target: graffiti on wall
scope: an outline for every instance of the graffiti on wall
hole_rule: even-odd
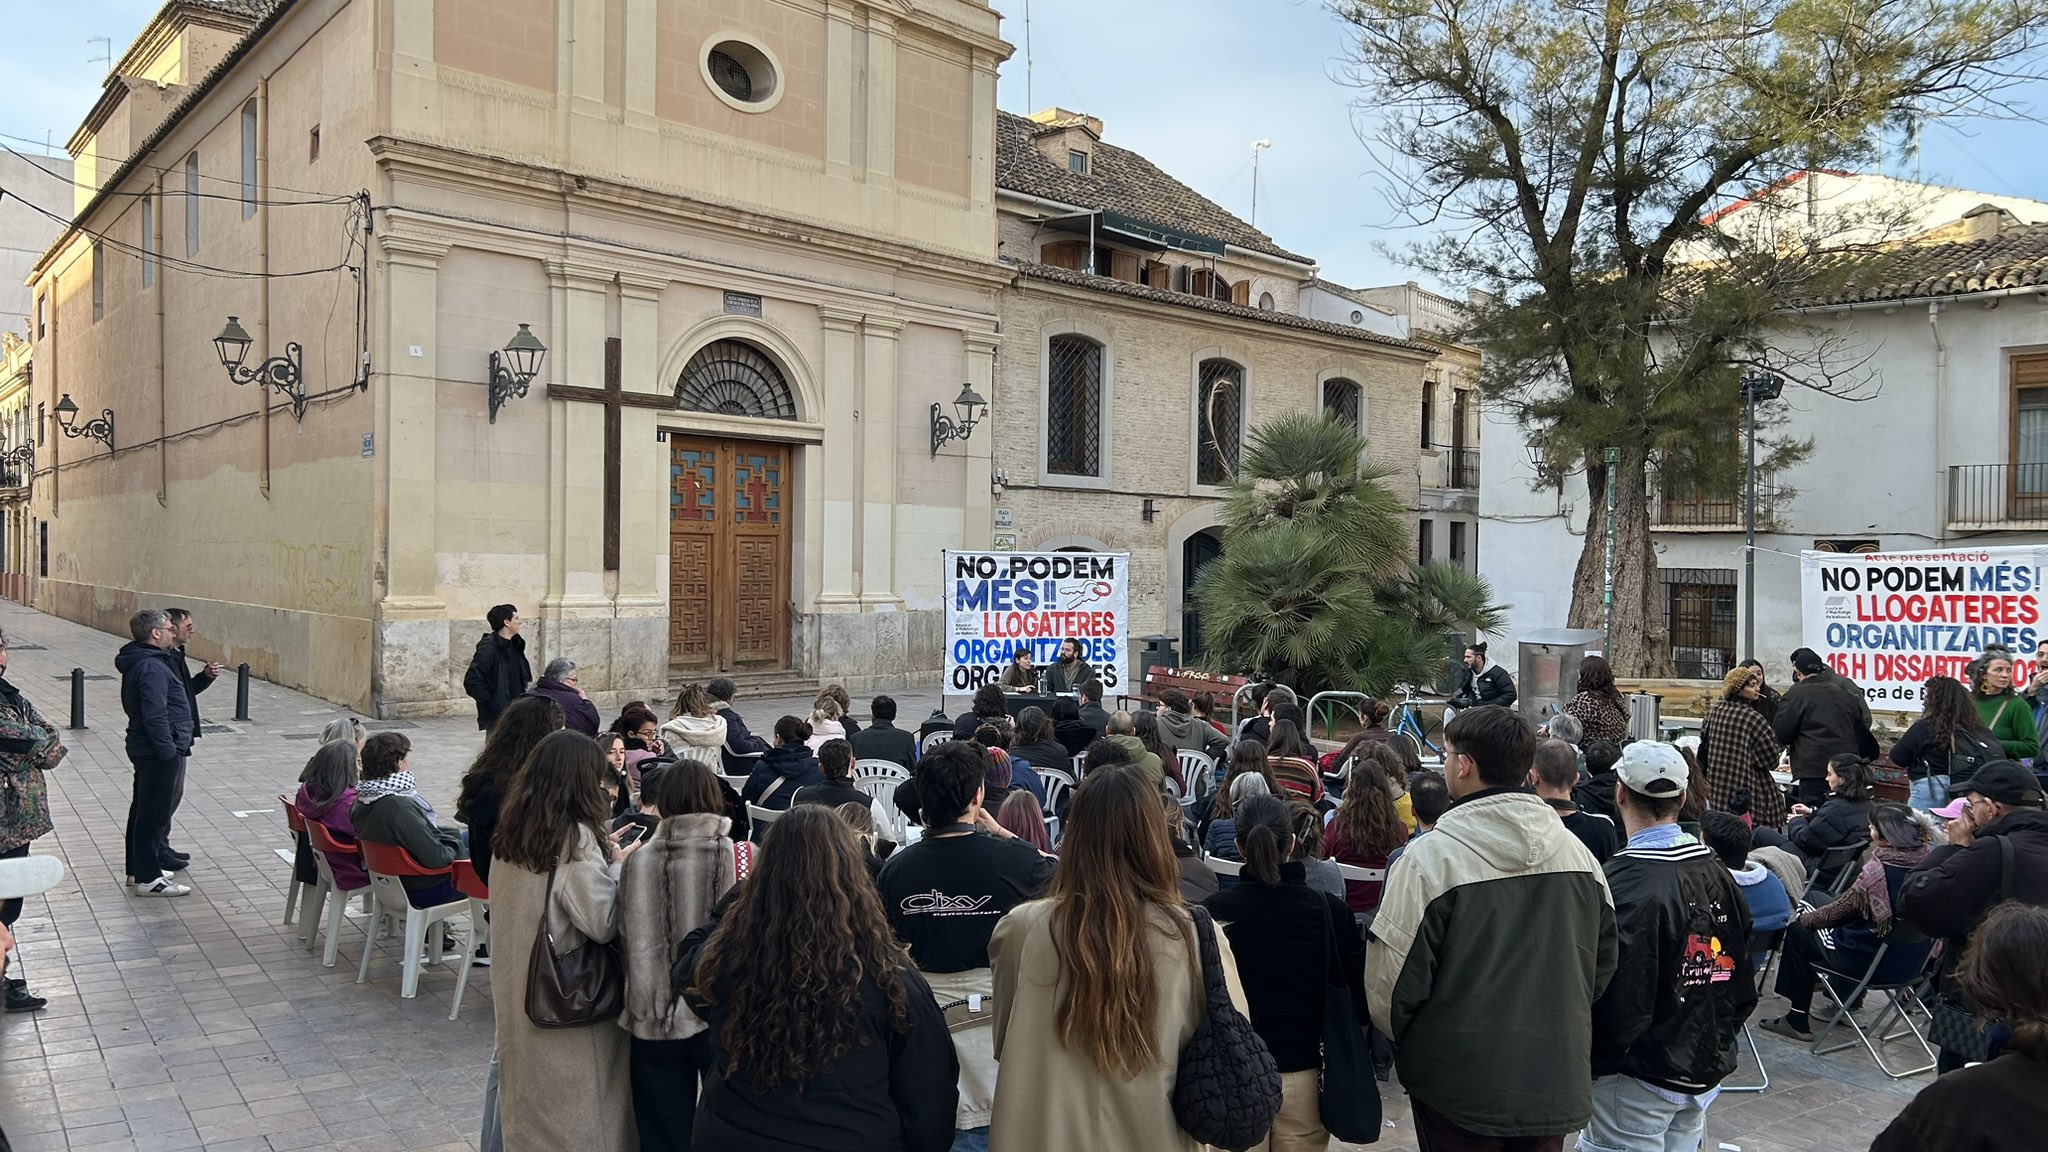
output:
[[[273,580],[279,606],[329,614],[366,610],[368,576],[361,549],[357,547],[320,544],[289,544],[278,540],[272,547]]]

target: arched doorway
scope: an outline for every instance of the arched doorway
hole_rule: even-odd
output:
[[[1203,655],[1199,615],[1193,595],[1196,580],[1202,569],[1222,555],[1223,547],[1218,528],[1208,528],[1193,533],[1183,541],[1181,563],[1182,582],[1181,593],[1182,612],[1180,649],[1183,662],[1192,664]]]
[[[674,433],[670,435],[670,664],[682,669],[711,670],[783,666],[788,661],[791,526],[795,518],[791,445],[772,441]],[[762,348],[742,339],[720,339],[703,346],[683,367],[674,384],[678,409],[766,420],[794,420],[798,412],[784,372]]]

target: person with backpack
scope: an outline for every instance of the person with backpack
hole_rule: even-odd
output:
[[[2002,647],[1992,647],[1970,665],[1968,675],[1972,698],[1984,724],[2001,743],[2006,758],[2023,762],[2030,760],[2039,752],[2039,739],[2029,702],[2016,691],[2013,682],[2014,662],[2010,651]]]
[[[1931,810],[1947,804],[1952,789],[1969,781],[1982,766],[2004,757],[2003,747],[1983,719],[1967,688],[1959,681],[1949,677],[1933,677],[1923,684],[1923,714],[1894,745],[1888,755],[1892,763],[1907,770],[1912,781],[1910,804],[1916,809]]]

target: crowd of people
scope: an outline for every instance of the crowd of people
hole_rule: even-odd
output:
[[[1325,1148],[1376,1097],[1392,1064],[1424,1150],[1504,1149],[1697,1150],[1773,953],[1784,1012],[1760,1027],[1804,1043],[1825,1011],[1860,1012],[1840,976],[1879,966],[1878,985],[1923,975],[1922,1002],[1965,1023],[1941,1032],[1941,1078],[1878,1139],[1878,1148],[1992,1148],[2047,1119],[2048,993],[2039,954],[2048,933],[2048,817],[2039,780],[2014,751],[2039,737],[2008,653],[1988,653],[1963,681],[1929,680],[1924,715],[1888,751],[1878,746],[1861,692],[1802,649],[1788,691],[1771,692],[1758,665],[1731,671],[1706,716],[1699,750],[1628,737],[1627,711],[1604,660],[1588,658],[1569,704],[1540,731],[1514,711],[1482,648],[1468,650],[1465,703],[1443,729],[1441,766],[1425,767],[1370,702],[1358,736],[1320,757],[1294,693],[1263,684],[1235,730],[1211,718],[1214,702],[1169,690],[1143,712],[1107,711],[1092,677],[1052,707],[1020,710],[990,685],[959,715],[899,729],[894,699],[875,696],[863,725],[840,687],[753,732],[726,678],[687,686],[662,710],[634,701],[606,725],[565,658],[530,676],[516,608],[495,608],[468,677],[485,735],[446,820],[418,790],[406,737],[336,720],[302,769],[294,806],[341,849],[325,859],[344,891],[366,883],[357,843],[399,845],[430,874],[403,878],[404,900],[425,909],[463,899],[448,870],[463,859],[489,887],[489,949],[497,1010],[481,1141],[494,1149],[1196,1149],[1199,1119],[1175,1092],[1200,1035],[1234,1013],[1243,1027],[1221,1072],[1229,1106],[1275,1152]],[[143,610],[119,659],[135,780],[125,860],[137,896],[182,895],[169,829],[208,669],[184,663],[191,616]],[[7,682],[0,637],[0,859],[49,830],[44,774],[65,754],[54,728]],[[887,791],[855,784],[855,760],[889,760],[909,777]],[[1373,1055],[1362,1077],[1340,1055],[1349,1037]],[[1182,749],[1215,758],[1214,773],[1186,770]],[[0,946],[20,909],[0,904]]]

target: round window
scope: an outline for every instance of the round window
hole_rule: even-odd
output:
[[[751,112],[765,112],[777,103],[781,94],[777,67],[764,46],[751,38],[729,33],[711,38],[700,61],[704,79],[721,101],[739,110]]]
[[[1362,324],[1364,317],[1363,311],[1358,310],[1353,310],[1350,315],[1350,319],[1353,324]]]

